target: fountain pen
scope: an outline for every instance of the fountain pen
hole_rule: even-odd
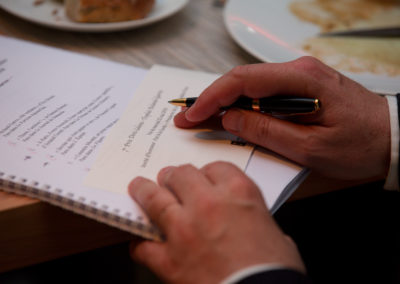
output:
[[[269,97],[257,99],[253,99],[246,97],[239,97],[239,99],[232,104],[228,106],[222,107],[221,110],[226,110],[232,108],[237,108],[246,110],[250,110],[277,115],[290,115],[311,114],[317,112],[321,107],[321,102],[317,99],[313,98],[309,98],[290,96],[273,96]],[[183,98],[170,100],[169,103],[178,106],[190,107],[194,104],[197,98],[195,97],[190,97],[188,98]]]

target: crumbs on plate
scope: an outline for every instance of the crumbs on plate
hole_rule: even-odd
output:
[[[302,48],[308,53],[320,59],[335,68],[353,72],[369,72],[377,74],[383,74],[391,76],[396,76],[400,75],[400,39],[396,38],[387,39],[375,38],[337,37],[313,37],[305,40],[302,44]],[[301,20],[319,26],[321,32],[327,32],[362,28],[400,26],[400,1],[396,0],[301,0],[290,3],[290,11]]]
[[[34,0],[33,5],[38,6],[43,4],[47,1],[53,2],[57,2],[63,6],[66,14],[70,20],[77,22],[88,23],[97,23],[116,22],[134,20],[143,19],[151,12],[155,3],[155,0],[80,0]],[[59,12],[53,10],[52,14],[55,15]]]
[[[34,6],[37,6],[42,4],[46,1],[44,0],[35,0],[33,3]]]

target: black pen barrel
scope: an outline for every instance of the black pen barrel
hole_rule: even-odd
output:
[[[292,97],[286,97],[280,96],[278,97],[274,97],[262,98],[259,100],[260,108],[261,112],[271,113],[288,114],[298,114],[311,113],[317,111],[319,107],[319,102],[314,99],[310,98]]]
[[[188,107],[192,106],[195,102],[197,98],[195,97],[188,97],[190,98],[186,98],[185,102],[187,107]]]
[[[257,111],[265,113],[278,114],[304,114],[316,112],[320,108],[320,104],[317,99],[300,97],[281,96],[277,96],[255,99],[241,96],[234,103],[228,106],[220,108],[222,110],[226,110],[232,108],[240,108],[240,109]],[[192,106],[195,102],[197,98],[195,97],[188,97],[190,98],[180,99],[169,101],[173,103],[175,102],[178,106],[181,103],[187,107]]]

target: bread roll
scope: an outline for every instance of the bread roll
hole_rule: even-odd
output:
[[[140,19],[146,17],[154,5],[155,0],[65,0],[65,9],[67,15],[72,21],[97,23],[102,22],[114,22],[132,20]]]

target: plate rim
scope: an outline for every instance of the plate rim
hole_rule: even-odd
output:
[[[336,69],[341,73],[355,81],[361,84],[365,87],[375,92],[390,95],[395,95],[400,90],[400,84],[396,82],[400,76],[390,77],[383,75],[375,74],[368,72],[356,73],[344,70]],[[239,46],[244,50],[259,60],[263,62],[278,63],[283,61],[277,59],[273,56],[266,56],[265,54],[261,54],[256,50],[251,47],[251,45],[245,43],[243,39],[234,31],[231,25],[231,20],[229,19],[231,6],[241,1],[242,0],[229,0],[227,4],[224,9],[223,16],[223,21],[228,33]],[[304,55],[313,56],[305,52]],[[297,57],[303,56],[302,54],[298,54]],[[372,78],[375,82],[371,82]],[[292,60],[289,57],[288,60]],[[292,1],[297,1],[295,0],[289,0]]]
[[[121,31],[143,27],[163,20],[174,15],[183,9],[189,2],[189,0],[163,0],[167,2],[166,5],[171,4],[177,5],[170,11],[161,13],[155,16],[150,16],[142,19],[136,20],[125,21],[106,23],[84,23],[74,22],[70,20],[64,21],[51,21],[38,19],[34,17],[30,17],[19,13],[13,9],[11,9],[0,0],[0,8],[10,14],[21,19],[38,25],[60,30],[78,32],[88,32],[99,33],[106,32]],[[161,0],[156,0],[156,6],[159,1]],[[63,9],[62,4],[58,5]],[[13,2],[17,0],[11,0],[10,3]],[[36,7],[32,5],[33,8]],[[18,0],[23,1],[25,0]]]
[[[244,44],[240,38],[234,33],[229,22],[227,9],[224,9],[223,18],[224,19],[224,23],[228,32],[228,33],[240,47],[260,61],[265,62],[278,63],[274,59],[266,57],[265,57],[261,54],[260,54],[255,50]],[[230,1],[229,0],[227,5],[228,5]]]
[[[226,5],[223,12],[223,18],[224,24],[229,34],[240,47],[259,60],[263,62],[276,63],[282,62],[270,56],[264,55],[260,53],[256,50],[245,44],[241,38],[234,32],[231,26],[229,18],[229,11],[230,5],[236,1],[234,0],[229,0]],[[303,56],[304,54],[299,53],[297,56]]]

